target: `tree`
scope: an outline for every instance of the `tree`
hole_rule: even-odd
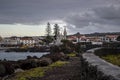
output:
[[[52,43],[53,38],[52,40],[51,34],[52,30],[51,32],[51,27],[49,22],[47,23],[46,32],[46,39],[45,40],[48,45],[51,41]]]
[[[2,37],[0,35],[0,41],[2,41]]]
[[[46,31],[46,35],[49,36],[50,36],[52,31],[51,32],[51,27],[49,21],[47,24]]]
[[[120,36],[118,36],[117,39],[117,41],[120,41]]]
[[[60,30],[58,24],[55,24],[54,27],[54,36],[55,40],[56,40],[60,33]]]

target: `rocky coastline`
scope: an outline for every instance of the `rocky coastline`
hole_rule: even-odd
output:
[[[71,45],[71,47],[61,46],[52,46],[50,49],[50,54],[43,55],[42,57],[38,57],[34,56],[35,57],[28,56],[27,59],[23,60],[13,61],[9,61],[3,60],[5,61],[0,61],[0,80],[52,80],[50,79],[57,80],[116,80],[111,77],[112,76],[107,76],[103,73],[98,70],[96,66],[93,66],[88,63],[81,55],[83,53],[80,53],[78,54],[79,51],[78,48]],[[24,75],[29,74],[30,69],[31,70],[35,71],[39,71],[38,67],[39,68],[40,68],[40,72],[39,73],[40,75],[36,77],[27,76],[22,77],[19,79],[14,79],[14,77],[18,74],[16,73],[28,71],[27,73],[24,73]],[[68,63],[62,66],[60,66],[62,65],[57,63],[57,65],[61,67],[54,67],[55,66],[57,61],[67,61],[67,62]],[[34,75],[36,73],[30,73],[30,75]],[[66,62],[59,62],[62,63],[66,63]],[[46,70],[41,70],[41,68],[44,69]],[[42,71],[44,72],[44,76],[42,72]],[[72,55],[70,54],[73,53]],[[43,76],[40,76],[41,75]]]
[[[66,60],[68,60],[70,58],[62,52],[54,54],[48,54],[43,56],[39,58],[35,56],[31,57],[32,56],[27,56],[27,59],[23,60],[13,61],[5,61],[7,60],[0,61],[0,77],[3,77],[7,75],[10,75],[16,72],[16,70],[20,69],[23,70],[28,70],[32,68],[41,67],[47,66],[53,63],[54,62],[58,61],[59,60],[63,60],[61,61]]]
[[[37,47],[25,48],[10,48],[4,51],[7,52],[49,52],[50,51],[50,47],[44,46],[40,46],[42,47]]]

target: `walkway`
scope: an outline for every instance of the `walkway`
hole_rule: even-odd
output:
[[[84,54],[83,55],[84,58],[92,65],[96,66],[97,65],[99,70],[103,72],[105,75],[109,75],[113,76],[116,80],[120,80],[120,67],[114,65],[105,61],[97,56],[93,54],[95,52],[93,51],[100,48],[96,48],[96,49],[93,49],[89,50]]]

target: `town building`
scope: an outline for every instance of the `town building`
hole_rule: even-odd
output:
[[[106,35],[104,39],[106,43],[107,42],[113,42],[117,41],[117,37],[120,35]]]
[[[67,37],[67,40],[69,40],[73,42],[73,43],[82,42],[89,42],[88,38],[86,36],[79,33],[78,33],[74,35],[72,35]]]
[[[117,37],[120,35],[112,35],[98,36],[86,36],[82,34],[78,33],[77,34],[71,35],[66,38],[74,43],[81,42],[92,42],[92,44],[102,45],[104,41],[105,42],[116,42],[117,41]]]
[[[22,45],[28,46],[32,46],[30,47],[34,46],[35,42],[35,40],[31,37],[21,37],[19,41]]]
[[[7,37],[2,40],[1,45],[1,46],[6,47],[13,47],[26,46],[31,47],[36,46],[40,46],[39,43],[42,42],[41,37],[18,37],[14,36],[12,37]]]
[[[19,45],[21,43],[19,42],[20,38],[15,36],[14,36],[12,37],[7,37],[2,40],[1,44],[5,46],[12,46]]]

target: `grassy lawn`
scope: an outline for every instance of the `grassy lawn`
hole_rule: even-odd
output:
[[[69,53],[71,54],[67,54],[67,56],[72,57],[76,57],[76,53]]]
[[[45,71],[52,69],[54,67],[60,67],[68,63],[67,61],[58,61],[46,67],[41,67],[35,68],[28,70],[27,70],[23,72],[16,73],[15,76],[8,80],[28,80],[25,78],[36,77],[43,77],[45,75]]]
[[[115,65],[116,65],[120,66],[120,54],[115,54],[117,55],[108,55],[100,57],[107,61]]]

